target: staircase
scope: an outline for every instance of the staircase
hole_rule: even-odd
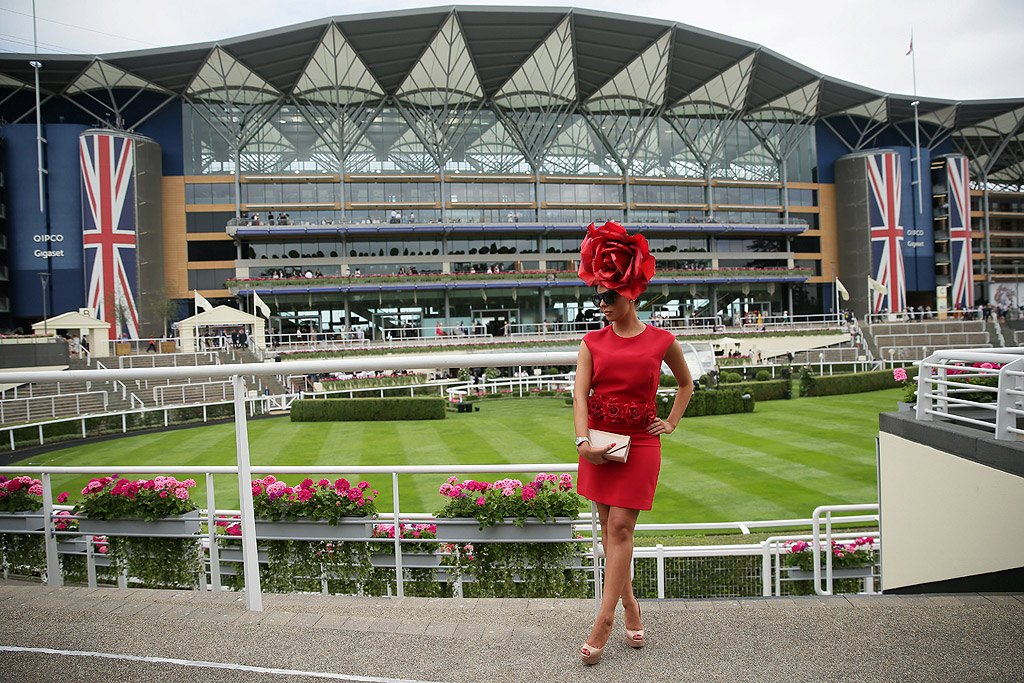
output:
[[[267,392],[271,395],[280,395],[292,393],[279,382],[276,373],[281,371],[281,366],[276,364],[268,368],[276,372],[254,372],[252,376],[257,381],[249,383],[250,387],[255,389],[262,394]],[[254,364],[264,368],[269,367],[259,359],[248,349],[237,349],[229,347],[218,352],[222,362],[227,364],[234,363]]]

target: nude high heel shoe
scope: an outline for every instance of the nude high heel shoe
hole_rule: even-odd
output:
[[[645,636],[644,629],[634,630],[627,628],[625,630],[628,644],[634,648],[642,648],[645,644]],[[641,612],[640,616],[642,617],[642,612],[638,601],[638,612]]]
[[[590,646],[586,641],[580,650],[580,657],[582,662],[589,665],[594,665],[600,663],[604,648],[597,648]]]

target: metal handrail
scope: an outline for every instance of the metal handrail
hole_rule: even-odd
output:
[[[948,420],[992,430],[997,440],[1016,440],[1018,434],[1024,434],[1024,430],[1016,428],[1017,417],[1024,414],[1024,347],[986,349],[946,350],[936,352],[921,362],[918,377],[916,419],[923,421]],[[968,400],[950,393],[995,393],[995,403]],[[957,408],[972,408],[978,411],[994,411],[995,421],[956,413]],[[959,379],[993,377],[997,379],[996,387],[981,386],[959,381]],[[994,367],[974,367],[982,364],[989,364]]]

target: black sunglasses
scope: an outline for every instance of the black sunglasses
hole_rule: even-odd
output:
[[[590,298],[595,307],[600,307],[601,301],[610,306],[614,305],[619,295],[615,290],[608,290],[603,293],[598,293],[591,296]]]

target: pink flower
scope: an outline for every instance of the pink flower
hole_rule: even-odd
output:
[[[263,489],[258,482],[253,482],[252,487],[252,495],[257,496],[263,493]]]
[[[509,497],[514,494],[514,489],[512,488],[503,488],[501,492],[503,496]]]
[[[358,488],[361,489],[365,489],[369,487],[369,486],[368,482],[364,481],[358,484]]]
[[[530,487],[523,488],[522,496],[522,500],[528,500],[532,499],[536,497],[536,492],[534,488]]]
[[[485,503],[485,498],[482,496],[477,499],[476,504],[479,506],[483,506]]]
[[[41,485],[37,484],[33,484],[28,488],[28,492],[30,495],[41,496],[43,495],[43,489]]]
[[[313,486],[313,479],[307,478],[301,482],[300,487],[302,489],[307,489]]]
[[[162,491],[159,493],[159,497],[164,498],[166,498],[167,494],[167,492],[166,491]]]
[[[186,488],[183,487],[175,489],[175,494],[178,499],[185,500],[189,499],[189,493]]]
[[[327,479],[322,479],[317,482],[317,486],[321,488],[328,488],[331,486],[331,482]]]
[[[902,368],[895,368],[893,371],[894,381],[903,381],[907,380],[907,375],[906,371]]]
[[[97,548],[97,551],[101,554],[105,554],[109,551],[108,550],[107,546],[103,545],[102,545]]]
[[[307,488],[301,488],[296,495],[298,501],[303,502],[307,501],[313,498],[313,493],[311,489]]]

